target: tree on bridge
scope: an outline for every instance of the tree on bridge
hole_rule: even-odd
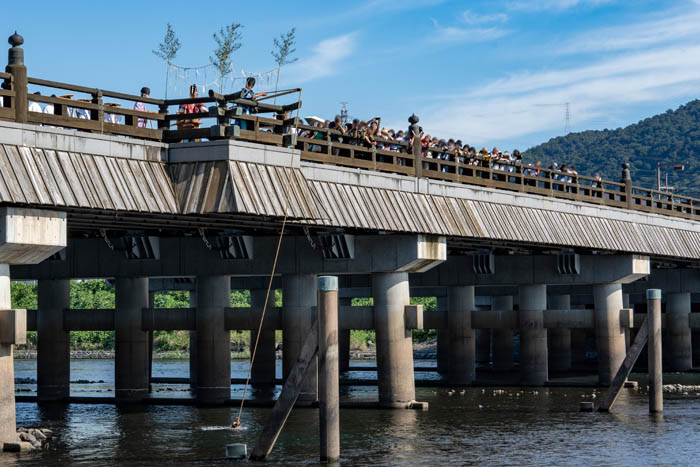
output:
[[[210,62],[215,66],[219,73],[219,92],[223,93],[223,83],[226,76],[232,72],[232,65],[231,58],[232,54],[242,46],[241,40],[242,36],[240,30],[243,26],[237,22],[219,29],[219,32],[212,34],[217,46],[214,52],[214,56],[210,56]]]
[[[177,38],[173,29],[170,23],[168,22],[165,36],[162,42],[159,44],[158,49],[151,51],[157,56],[167,63],[166,71],[165,94],[165,98],[167,99],[169,68],[176,56],[181,46],[179,39]]]
[[[285,34],[281,34],[279,38],[273,38],[275,49],[270,52],[274,58],[277,65],[277,73],[275,87],[275,94],[278,90],[278,87],[280,72],[282,66],[296,62],[299,58],[291,58],[289,57],[297,51],[293,48],[295,43],[295,34],[296,28],[294,27]],[[276,105],[276,97],[274,102]]]

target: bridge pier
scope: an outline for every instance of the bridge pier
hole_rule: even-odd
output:
[[[64,330],[63,321],[63,310],[70,308],[70,280],[59,279],[51,280],[38,280],[37,293],[38,297],[37,326],[37,397],[39,401],[58,401],[68,399],[70,391],[70,332]]]
[[[512,369],[514,365],[514,358],[513,329],[493,329],[493,369],[499,371],[507,371]],[[508,295],[491,297],[492,303],[491,307],[492,311],[511,311],[513,308],[513,297]]]
[[[415,398],[414,369],[413,364],[412,331],[406,329],[404,317],[405,306],[410,304],[408,273],[402,272],[380,272],[372,274],[372,291],[374,302],[374,324],[376,335],[376,345],[379,401],[380,405],[388,407],[404,407]]]
[[[22,342],[14,342],[14,339],[4,340],[0,340],[0,445],[4,442],[16,442],[18,438],[16,432],[15,392],[14,377],[13,344]],[[11,295],[9,271],[9,266],[6,264],[0,264],[0,314],[0,325],[5,326],[9,324],[9,314],[14,313],[11,311]]]
[[[257,346],[255,361],[252,365],[251,374],[251,381],[252,385],[272,385],[275,383],[276,369],[276,358],[275,329],[271,327],[263,327],[259,339]],[[262,310],[267,293],[267,289],[250,289],[251,306]],[[270,292],[267,308],[267,312],[271,312],[271,308],[275,306],[275,292],[273,288]],[[256,329],[251,329],[250,341],[251,351],[251,359],[252,357],[252,351],[258,331],[257,327]]]
[[[197,385],[197,334],[196,330],[190,330],[189,333],[189,381],[191,390],[195,390]],[[189,290],[189,304],[190,308],[197,308],[197,290]]]
[[[472,327],[471,317],[475,306],[474,286],[450,286],[448,290],[448,306],[447,319],[449,335],[449,355],[448,380],[450,384],[467,385],[472,383],[475,378],[475,331]]]
[[[447,328],[440,328],[436,330],[436,346],[437,372],[440,374],[447,374],[449,366],[449,332]],[[441,312],[446,312],[448,309],[448,296],[442,296],[440,297],[436,297],[436,311]]]
[[[491,341],[492,329],[475,329],[475,359],[477,363],[488,364],[491,360]]]
[[[571,344],[571,329],[561,328],[548,329],[549,345],[548,355],[549,357],[549,371],[554,372],[562,372],[570,370],[572,361]],[[549,309],[560,310],[570,310],[570,295],[555,295],[549,297]]]
[[[339,361],[339,372],[345,372],[350,370],[350,343],[351,342],[350,335],[351,329],[339,329],[338,341]],[[348,297],[343,297],[338,299],[339,310],[347,306],[352,306],[352,298]]]
[[[286,379],[295,364],[308,333],[317,318],[313,308],[317,305],[316,275],[312,274],[290,274],[283,276],[283,308],[282,317],[283,339],[283,378]],[[297,404],[309,404],[318,400],[318,368],[317,357],[310,363],[297,400]]]
[[[196,294],[198,304],[196,314],[196,328],[197,332],[196,341],[196,372],[197,376],[196,401],[198,405],[216,405],[223,404],[230,396],[230,380],[231,376],[230,367],[230,331],[225,329],[224,321],[225,309],[230,306],[231,297],[230,276],[226,275],[201,275],[197,277]]]
[[[691,309],[691,300],[690,293],[673,293],[667,295],[666,310],[666,331],[665,336],[667,339],[667,370],[672,371],[686,371],[692,368],[692,336],[689,321],[689,316]]]
[[[547,304],[547,286],[543,284],[534,284],[532,285],[520,285],[519,290],[520,308],[519,312],[520,330],[520,379],[522,384],[540,386],[548,381],[547,330],[544,326],[543,313]]]
[[[147,308],[149,304],[148,287],[148,278],[139,277],[135,278],[119,278],[115,280],[115,311],[114,315],[115,331],[115,395],[117,402],[139,401],[147,396],[149,387],[149,362],[148,353],[149,347],[148,332],[142,330],[141,322],[142,308]]]
[[[598,352],[599,384],[606,386],[610,384],[626,355],[625,342],[625,336],[620,323],[620,311],[623,307],[622,294],[622,285],[618,283],[594,284],[593,287],[596,343]]]

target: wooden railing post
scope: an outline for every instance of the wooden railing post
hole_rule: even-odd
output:
[[[630,172],[630,165],[626,162],[622,164],[622,183],[624,183],[625,197],[627,208],[632,209],[634,204],[633,201],[633,195],[632,182]]]
[[[12,74],[15,94],[13,105],[15,109],[15,121],[18,123],[27,123],[28,101],[27,96],[28,92],[27,87],[27,70],[24,64],[24,52],[21,46],[25,40],[16,32],[8,38],[8,43],[12,46],[9,50],[8,55],[8,64],[6,68],[6,72]]]
[[[419,119],[414,113],[408,119],[410,124],[409,129],[409,134],[413,135],[412,153],[414,160],[414,164],[415,176],[419,178],[422,177],[422,164],[421,159],[422,155],[421,136],[421,130],[418,125]]]

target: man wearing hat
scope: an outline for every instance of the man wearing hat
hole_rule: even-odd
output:
[[[142,111],[146,111],[145,103],[141,102],[136,102],[134,105],[134,110]],[[150,97],[150,89],[147,87],[142,87],[141,92],[141,97],[148,98]],[[145,128],[146,126],[146,119],[142,118],[138,118],[138,127]]]

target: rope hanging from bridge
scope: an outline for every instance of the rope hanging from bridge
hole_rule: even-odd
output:
[[[281,228],[277,243],[272,269],[270,274],[265,298],[256,336],[251,355],[251,360],[238,413],[236,419],[232,424],[232,428],[237,428],[242,426],[240,420],[244,406],[247,390],[251,377],[257,349],[269,300],[277,265],[283,237],[288,217],[289,195],[290,188],[293,175],[293,165],[294,149],[290,153],[289,180],[285,188],[284,205],[284,214]],[[298,128],[300,113],[300,107],[297,108],[294,129],[294,134],[298,134]],[[295,90],[299,93],[298,101],[301,102],[301,88]]]

